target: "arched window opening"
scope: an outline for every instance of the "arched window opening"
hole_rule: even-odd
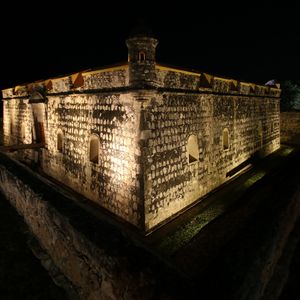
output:
[[[226,127],[223,131],[223,150],[225,150],[229,149],[229,133],[227,128]]]
[[[191,135],[188,139],[187,146],[187,154],[188,162],[189,164],[199,160],[199,149],[197,137],[195,135]]]
[[[97,164],[99,163],[99,140],[97,136],[92,136],[90,140],[90,152],[89,156],[90,162]]]
[[[63,152],[63,135],[60,131],[57,136],[57,149],[59,152]]]
[[[138,61],[141,62],[145,61],[146,59],[146,55],[144,51],[140,51],[138,54]]]

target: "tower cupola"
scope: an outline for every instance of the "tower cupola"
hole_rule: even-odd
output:
[[[149,32],[145,32],[138,30],[140,31],[134,31],[131,35],[126,41],[126,44],[128,48],[129,79],[129,84],[133,86],[139,87],[156,85],[155,59],[156,49],[157,44],[158,46],[158,40],[152,36]]]

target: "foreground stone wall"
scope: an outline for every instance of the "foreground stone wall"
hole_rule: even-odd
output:
[[[23,217],[29,228],[39,242],[41,246],[50,256],[56,266],[72,284],[81,299],[88,300],[105,299],[109,300],[132,299],[159,299],[158,295],[162,294],[167,295],[162,283],[164,277],[173,280],[168,271],[160,278],[160,274],[164,274],[164,264],[144,249],[134,246],[130,238],[122,235],[120,228],[116,227],[107,221],[108,217],[97,218],[76,205],[72,200],[65,195],[60,194],[55,186],[49,185],[45,180],[25,167],[1,154],[0,159],[0,185],[1,191]],[[153,273],[154,269],[157,274]]]
[[[280,148],[279,107],[279,100],[275,98],[250,97],[238,95],[213,94],[209,92],[201,94],[187,94],[175,92],[162,92],[155,95],[143,111],[143,129],[147,134],[143,150],[144,164],[145,198],[145,215],[146,230],[150,229],[178,212],[229,179],[228,173],[248,159],[255,153],[264,156]],[[188,153],[188,140],[191,135],[196,136],[198,141],[199,158],[193,162],[189,162]],[[229,141],[228,149],[224,148],[223,133],[225,129],[228,133]]]
[[[300,112],[281,112],[280,116],[281,122],[280,127],[281,125],[281,142],[286,143],[296,144],[300,144]]]
[[[186,245],[180,248],[172,258],[177,270],[184,269],[191,284],[182,289],[186,282],[179,272],[166,273],[165,262],[156,258],[143,247],[133,246],[142,244],[142,239],[133,243],[129,234],[112,225],[108,217],[96,219],[92,213],[88,214],[73,203],[64,190],[64,196],[59,193],[60,188],[54,186],[14,161],[0,154],[0,184],[1,190],[12,204],[17,208],[42,246],[50,255],[51,259],[72,285],[81,299],[174,299],[198,299],[200,294],[203,299],[219,298],[234,299],[277,299],[285,282],[290,258],[299,239],[299,226],[296,232],[292,232],[300,214],[299,189],[299,151],[290,158],[281,157],[281,164],[276,160],[275,167],[272,172],[247,190],[243,201],[239,201],[224,214],[206,226]],[[44,264],[52,266],[47,255]],[[292,241],[293,246],[287,241],[292,238],[297,240]],[[260,168],[271,164],[266,161]],[[280,155],[274,155],[272,161]]]

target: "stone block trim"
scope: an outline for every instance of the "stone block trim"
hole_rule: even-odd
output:
[[[33,90],[45,90],[49,95],[53,94],[62,93],[72,93],[77,92],[103,89],[120,88],[128,86],[127,65],[120,65],[120,66],[103,69],[95,70],[88,70],[62,77],[55,78],[49,79],[42,81],[38,81],[30,84],[17,86],[15,87],[6,89],[2,91],[3,97],[7,99],[14,98],[29,97]],[[82,82],[79,86],[74,85],[74,81],[78,75],[82,77]]]

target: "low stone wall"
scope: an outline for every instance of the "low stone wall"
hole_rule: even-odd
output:
[[[300,166],[299,151],[284,164],[267,178],[261,180],[248,191],[240,204],[236,204],[224,215],[210,223],[183,248],[170,257],[165,257],[168,263],[142,245],[143,239],[134,238],[107,216],[99,219],[76,205],[70,197],[61,193],[49,182],[14,160],[0,153],[0,187],[5,196],[16,208],[23,217],[42,248],[34,246],[34,251],[47,269],[52,271],[55,282],[67,289],[73,300],[78,298],[86,300],[101,299],[153,299],[157,300],[198,299],[200,294],[202,299],[217,299],[221,297],[228,299],[255,299],[260,300],[277,299],[283,287],[287,271],[282,272],[282,265],[288,264],[298,239],[289,244],[289,239],[293,238],[293,229],[300,215],[300,194],[299,185],[300,175],[296,166]]]
[[[296,144],[300,144],[300,111],[298,112],[281,112],[280,116],[281,122],[280,131],[281,129],[281,142],[284,143]]]
[[[2,192],[24,218],[30,229],[39,242],[41,246],[50,256],[54,263],[75,288],[80,299],[90,300],[95,299],[153,299],[162,292],[164,285],[159,284],[165,281],[159,278],[164,272],[165,265],[156,257],[143,248],[135,246],[131,239],[125,236],[121,230],[108,222],[99,219],[79,207],[70,199],[63,196],[49,183],[26,167],[0,153],[0,187]],[[166,278],[173,278],[168,275],[162,275]]]

